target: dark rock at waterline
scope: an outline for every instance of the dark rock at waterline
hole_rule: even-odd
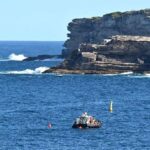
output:
[[[87,44],[84,43],[80,44],[79,48],[71,53],[67,59],[58,66],[49,69],[49,70],[45,71],[46,73],[50,72],[61,73],[70,73],[99,74],[105,74],[109,73],[113,74],[118,73],[129,72],[131,71],[137,73],[149,73],[150,71],[150,37],[142,36],[124,36],[116,35],[118,36],[113,36],[109,39],[106,39],[103,44],[91,44],[87,43]]]
[[[53,59],[54,58],[59,59],[60,58],[61,60],[62,56],[60,55],[37,55],[39,56],[28,57],[22,61],[31,61],[40,60]]]
[[[123,12],[125,13],[117,12],[107,14],[102,17],[85,18],[79,19],[75,19],[68,25],[68,29],[70,32],[68,35],[68,40],[64,44],[64,49],[62,54],[66,59],[59,65],[55,67],[50,68],[49,70],[45,71],[46,73],[50,72],[63,73],[91,73],[89,74],[96,73],[114,73],[118,73],[129,72],[131,71],[137,73],[150,73],[150,9],[143,9],[145,10]]]

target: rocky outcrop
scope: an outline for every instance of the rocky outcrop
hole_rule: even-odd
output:
[[[104,44],[92,44],[88,43],[86,44],[80,44],[78,50],[74,50],[70,55],[63,63],[56,67],[54,67],[46,71],[46,72],[67,73],[120,73],[127,72],[131,71],[137,73],[142,73],[149,72],[150,70],[150,37],[142,36],[122,36],[118,35],[116,36],[112,36],[111,39],[105,39],[103,43]]]
[[[102,43],[104,39],[107,39],[115,35],[129,35],[150,36],[150,9],[144,9],[146,10],[135,11],[131,11],[122,13],[120,12],[116,12],[104,15],[103,17],[96,17],[90,18],[74,19],[68,26],[68,30],[71,32],[67,35],[69,39],[64,44],[63,56],[67,57],[71,52],[78,48],[81,43],[100,44]]]
[[[117,12],[107,14],[102,17],[85,18],[79,19],[75,19],[68,25],[68,29],[70,32],[68,35],[69,39],[64,44],[65,48],[62,55],[66,57],[65,61],[58,66],[49,69],[45,72],[68,73],[122,73],[130,71],[140,73],[150,72],[150,9],[144,9],[146,10],[123,12],[125,13]]]
[[[37,56],[32,56],[31,58],[31,56],[24,59],[23,61],[30,61],[43,60],[57,58],[55,59],[59,58],[58,59],[63,57],[60,55],[39,55]]]

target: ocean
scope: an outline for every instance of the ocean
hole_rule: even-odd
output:
[[[129,73],[112,75],[113,74],[103,75],[74,75],[70,74],[59,76],[56,74],[41,74],[48,67],[57,65],[63,60],[54,60],[23,62],[20,58],[31,56],[35,56],[41,54],[60,54],[62,49],[63,42],[15,42],[0,42],[0,114],[0,149],[3,150],[149,150],[150,148],[150,74],[142,75]],[[98,119],[103,123],[101,128],[93,129],[72,129],[72,125],[76,117],[80,116],[83,112],[87,112]],[[110,101],[113,101],[113,113],[109,112]],[[49,128],[49,124],[51,124],[51,128]]]

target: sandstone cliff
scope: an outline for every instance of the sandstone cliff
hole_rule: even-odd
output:
[[[150,72],[150,37],[142,36],[125,36],[115,35],[117,36],[113,36],[109,39],[104,40],[103,44],[89,44],[91,43],[84,44],[80,44],[78,50],[74,50],[65,61],[58,66],[50,69],[45,72],[49,72],[68,73],[120,73],[127,72],[131,71],[137,73],[141,73]]]
[[[65,49],[63,50],[63,54],[66,58],[66,60],[58,66],[49,69],[45,72],[68,73],[121,73],[125,72],[130,71],[137,73],[150,73],[150,8],[145,10],[125,12],[123,13],[117,12],[105,15],[102,17],[87,18],[79,19],[74,19],[68,26],[68,30],[71,32],[68,35],[69,39],[64,43]]]
[[[114,35],[133,35],[146,36],[150,36],[150,9],[144,9],[146,10],[135,11],[131,11],[122,13],[120,12],[116,12],[104,15],[103,17],[96,17],[90,18],[74,19],[68,26],[68,30],[71,32],[67,35],[69,39],[65,42],[64,46],[63,55],[66,57],[74,50],[78,48],[80,43],[90,43],[99,44],[105,39],[109,38]]]

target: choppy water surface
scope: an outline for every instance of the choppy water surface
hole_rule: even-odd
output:
[[[0,149],[5,150],[45,150],[49,149],[56,150],[89,150],[93,149],[114,150],[118,149],[123,150],[129,149],[134,150],[150,150],[150,75],[145,76],[128,74],[120,75],[68,75],[58,76],[54,74],[42,74],[36,70],[43,67],[53,66],[61,62],[51,61],[19,62],[10,61],[0,61],[0,140]],[[96,129],[72,129],[71,127],[74,120],[77,117],[84,111],[86,111],[103,122],[102,128]],[[108,112],[109,104],[112,99],[113,103],[113,113]],[[49,121],[52,125],[52,128],[48,128]]]
[[[11,74],[0,74],[0,134],[1,149],[68,149],[128,149],[150,149],[149,139],[150,141],[150,96],[149,92],[150,82],[150,78],[139,76],[141,77],[123,75],[119,76],[86,75],[65,75],[61,77],[53,75]],[[74,119],[85,111],[86,111],[103,121],[103,125],[102,128],[96,129],[78,130],[71,128]],[[113,100],[113,113],[109,113],[108,109],[110,100]],[[53,127],[50,130],[47,126],[50,121]]]

